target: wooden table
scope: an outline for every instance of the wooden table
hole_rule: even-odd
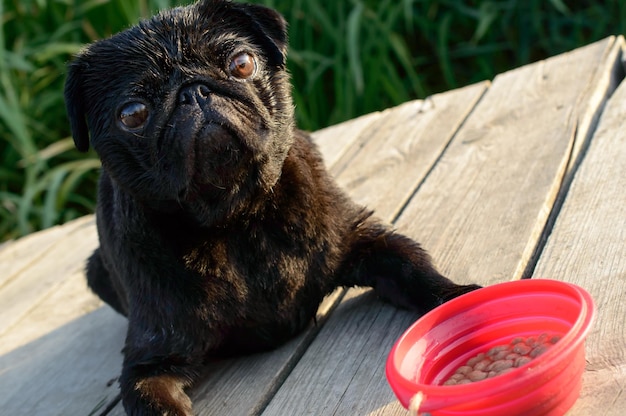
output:
[[[622,59],[625,43],[621,37],[611,37],[586,47],[499,75],[496,79],[404,104],[314,133],[334,176],[355,199],[376,209],[379,216],[424,244],[441,270],[456,281],[486,284],[537,276],[577,283],[593,294],[599,314],[586,343],[587,364],[582,395],[568,415],[623,415],[626,411],[626,96]],[[85,259],[98,244],[92,215],[0,246],[0,415],[55,415],[122,414],[116,379],[120,371],[126,322],[87,290],[83,273]],[[217,362],[208,377],[191,392],[197,412],[202,415],[406,415],[387,385],[383,369],[387,355],[396,339],[417,317],[380,302],[368,290],[352,289],[335,293],[320,308],[317,325],[275,352]]]

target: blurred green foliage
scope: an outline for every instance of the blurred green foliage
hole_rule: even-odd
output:
[[[626,2],[619,0],[574,1],[558,0],[266,0],[257,2],[278,9],[290,23],[290,45],[289,65],[294,85],[294,98],[300,127],[312,130],[407,101],[494,77],[497,73],[582,46],[610,35],[624,33],[626,24]],[[84,44],[124,29],[158,10],[187,2],[178,0],[3,0],[1,5],[2,27],[0,36],[0,241],[16,237],[93,212],[99,162],[93,153],[80,154],[73,148],[63,102],[63,86],[66,63]]]

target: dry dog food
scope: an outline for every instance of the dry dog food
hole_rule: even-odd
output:
[[[526,338],[518,337],[513,339],[509,344],[496,346],[485,353],[481,353],[469,359],[466,364],[458,368],[453,375],[448,378],[443,385],[454,385],[465,384],[482,380],[506,373],[529,362],[546,351],[561,338],[556,335],[550,336],[546,332],[536,337],[530,337]]]

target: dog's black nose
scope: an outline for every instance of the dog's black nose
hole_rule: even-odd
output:
[[[209,99],[211,92],[210,88],[206,85],[202,83],[195,83],[183,86],[179,91],[178,96],[178,100],[179,104],[192,104],[196,103],[199,104]]]

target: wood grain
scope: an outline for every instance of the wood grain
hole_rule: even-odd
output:
[[[568,414],[574,416],[596,414],[600,408],[602,414],[608,416],[623,415],[626,408],[626,395],[624,391],[626,380],[626,304],[626,162],[626,131],[623,127],[626,114],[626,83],[622,83],[607,105],[586,155],[575,177],[567,197],[534,272],[534,276],[557,279],[577,284],[589,291],[594,299],[597,307],[597,317],[587,340],[586,347],[587,366],[581,398]]]
[[[44,298],[70,275],[83,269],[85,265],[85,260],[97,246],[97,237],[93,215],[77,222],[68,224],[66,232],[50,233],[60,239],[53,242],[49,233],[43,236],[42,246],[38,248],[31,246],[36,246],[37,241],[29,240],[16,242],[16,252],[25,251],[34,251],[38,253],[31,262],[25,261],[25,267],[18,268],[19,273],[3,285],[0,290],[0,336],[29,312],[31,308]]]
[[[88,291],[82,271],[70,275],[53,291],[30,310],[19,322],[0,338],[0,407],[2,415],[87,415],[96,410],[100,410],[119,394],[116,381],[123,357],[120,352],[125,333],[126,324],[124,319],[100,301]]]
[[[39,232],[33,233],[17,240],[4,243],[0,252],[0,264],[1,268],[0,277],[0,289],[20,273],[20,271],[32,264],[36,263],[45,253],[61,239],[76,228],[81,226],[86,222],[91,221],[90,217],[86,216],[70,222],[62,226],[56,226]]]
[[[358,153],[337,162],[344,169],[338,172],[338,183],[349,192],[355,201],[376,210],[378,216],[392,221],[435,164],[452,138],[488,87],[489,83],[485,82],[463,88],[447,93],[435,95],[423,101],[419,100],[406,103],[393,109],[387,117],[381,118],[370,125],[365,134],[371,136],[366,145],[356,149]]]
[[[370,125],[380,118],[384,118],[383,112],[374,112],[345,122],[322,129],[312,133],[313,138],[323,155],[326,166],[332,170],[342,156],[352,147],[357,147],[367,140],[367,136],[361,134],[368,129]],[[355,145],[358,140],[360,144]]]
[[[390,389],[379,381],[384,379],[384,363],[388,352],[399,334],[416,318],[415,314],[397,309],[376,300],[371,291],[364,289],[351,289],[284,384],[266,410],[262,415],[337,415],[366,414],[373,412],[383,404],[394,403],[395,399]],[[380,400],[381,393],[386,399]],[[375,393],[372,389],[382,389]]]

